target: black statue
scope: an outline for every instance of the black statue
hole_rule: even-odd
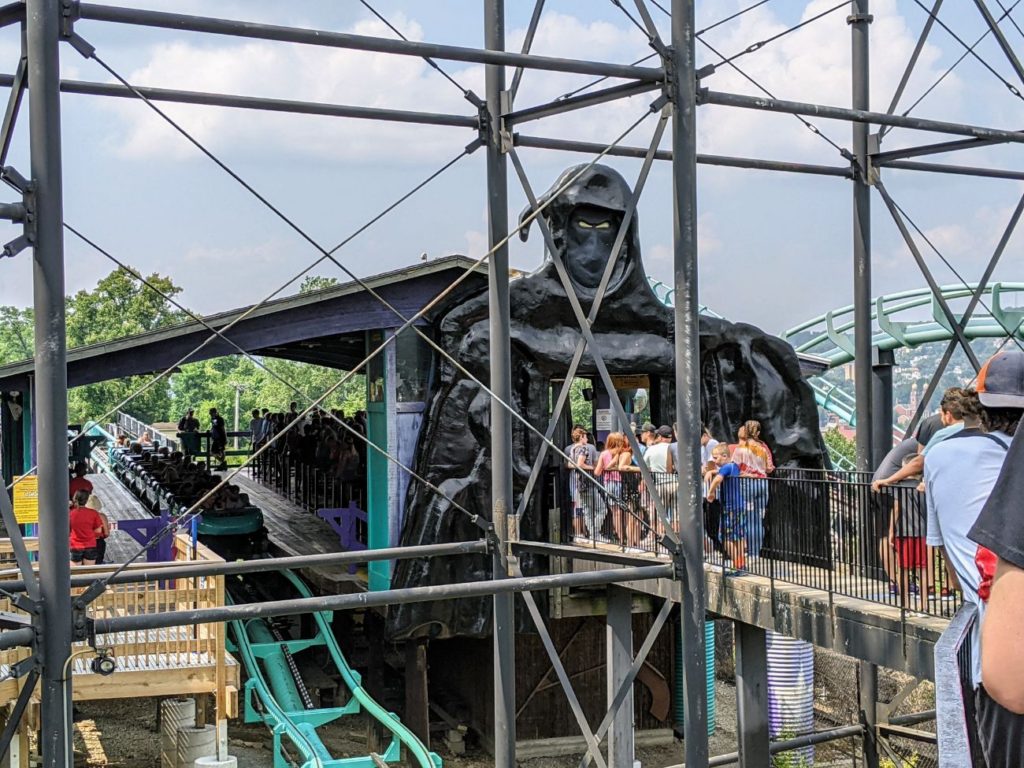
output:
[[[734,439],[739,424],[757,418],[779,465],[821,467],[823,452],[813,394],[801,377],[797,357],[789,345],[750,326],[701,317],[702,418],[721,439]],[[490,519],[489,396],[445,360],[437,360],[436,383],[419,441],[415,470],[475,514]],[[671,421],[674,410],[672,393],[674,350],[672,311],[659,301],[648,284],[641,259],[635,215],[592,331],[611,374],[648,374],[658,386],[661,421]],[[550,381],[565,376],[580,337],[579,326],[550,257],[537,271],[510,284],[513,407],[542,432],[548,422]],[[542,213],[585,313],[591,306],[633,191],[614,169],[596,164],[556,197]],[[392,636],[488,635],[491,603],[489,598],[392,606],[388,626]],[[488,297],[486,290],[441,313],[437,327],[439,344],[485,383],[489,377]],[[480,538],[480,531],[461,511],[418,483],[411,484],[401,544],[414,545]],[[488,555],[399,561],[392,582],[396,588],[482,580],[491,578]],[[518,503],[542,440],[513,419],[514,502]],[[548,535],[538,488],[519,525],[521,539],[543,539]],[[589,349],[580,366],[580,376],[597,374]],[[553,191],[581,169],[577,167],[565,171]],[[538,573],[543,563],[523,562],[524,571]],[[525,241],[528,225],[519,232]]]

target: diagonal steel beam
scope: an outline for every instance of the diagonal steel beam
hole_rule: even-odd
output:
[[[1022,195],[1006,227],[967,306],[960,325],[961,329],[965,329],[981,299],[982,295],[1014,232],[1024,211],[1024,195]],[[949,343],[929,383],[908,427],[908,434],[915,430],[945,371],[958,344],[958,339],[953,339]]]
[[[576,294],[547,222],[543,217],[538,217],[537,221],[543,234],[555,268],[566,294],[583,336],[589,347],[600,376],[608,392],[615,393],[615,386]],[[636,436],[628,428],[624,433],[631,447],[645,486],[655,506],[666,536],[672,545],[669,549],[674,549],[680,540],[671,524],[664,501],[658,492],[652,473],[644,460]],[[513,148],[509,154],[529,202],[532,207],[538,206],[537,199],[516,152]],[[628,424],[628,417],[618,397],[611,397],[610,401],[621,423]]]
[[[0,488],[0,515],[9,536],[17,565],[25,584],[25,589],[30,598],[34,601],[38,601],[40,596],[38,579],[33,569],[22,534],[15,517],[11,501],[5,489]]]
[[[607,768],[607,764],[600,751],[600,745],[591,728],[560,657],[534,598],[531,592],[523,592],[524,601],[557,677],[566,696],[567,701],[587,744],[587,752],[600,768]],[[524,577],[518,563],[510,560],[514,577],[520,578]]]
[[[532,47],[533,41],[537,30],[544,6],[546,0],[536,0],[524,41],[521,51],[523,55],[529,54]],[[524,72],[524,67],[520,66],[514,72],[512,84],[509,90],[509,106],[514,105]]]
[[[605,715],[595,733],[595,737],[600,741],[606,735],[619,708],[628,694],[632,693],[632,686],[649,653],[657,639],[673,608],[673,601],[666,599],[625,677],[616,691]],[[590,763],[589,756],[585,755],[581,760],[578,768],[587,768]]]
[[[581,109],[649,92],[661,88],[660,83],[627,83],[567,98],[557,99],[553,101],[509,113],[503,116],[506,123],[510,125],[519,125],[526,122]]]
[[[1003,33],[996,20],[991,13],[983,0],[975,0],[975,4],[995,37],[999,45],[1022,83],[1024,83],[1024,67],[1021,63],[1016,54]]]
[[[5,166],[11,143],[17,118],[26,88],[27,58],[23,51],[18,63],[13,79],[6,109],[0,129],[0,167]]]
[[[588,316],[588,322],[592,324],[596,318],[622,248],[655,157],[657,148],[664,133],[668,120],[668,114],[663,114],[656,127],[641,170],[612,248],[611,253]],[[531,473],[516,511],[517,517],[524,513],[546,457],[548,446],[556,430],[569,395],[572,383],[581,362],[586,346],[586,339],[580,338],[577,342],[570,365],[555,402],[545,434],[545,439],[531,469]]]
[[[644,0],[634,0],[634,3],[646,29],[647,33],[650,38],[652,47],[660,53],[665,53],[666,47],[655,23]]]
[[[887,110],[887,114],[894,114],[911,76],[926,42],[942,4],[944,0],[935,0],[932,10],[926,20],[913,51]],[[883,137],[891,128],[887,126],[882,126],[879,133],[879,138]]]
[[[0,733],[0,754],[7,754],[14,737],[33,694],[40,675],[38,668],[33,668],[29,672],[10,713],[2,733]]]
[[[953,313],[944,297],[938,284],[935,280],[894,202],[881,181],[877,181],[875,185],[879,192],[924,277],[933,295],[954,332],[959,343],[968,357],[975,371],[980,370],[981,365],[975,353],[969,343],[959,321]]]

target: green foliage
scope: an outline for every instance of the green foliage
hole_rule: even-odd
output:
[[[300,284],[299,293],[303,294],[325,289],[334,286],[338,284],[338,280],[334,277],[330,277],[311,275],[307,275]]]
[[[247,427],[251,410],[258,407],[284,412],[292,400],[300,403],[300,410],[309,403],[281,381],[290,382],[310,398],[316,398],[342,378],[344,373],[330,368],[270,358],[261,360],[279,379],[243,356],[232,356],[183,365],[174,375],[155,381],[123,409],[145,422],[177,421],[186,408],[193,407],[204,421],[209,407],[217,407],[232,424],[236,384],[240,386],[240,427]],[[187,316],[156,292],[139,284],[127,271],[119,268],[100,280],[95,289],[78,293],[66,299],[68,348],[80,347],[155,330],[189,320]],[[151,375],[112,380],[76,388],[69,392],[69,422],[76,423],[99,418],[156,377]],[[0,365],[33,357],[33,310],[0,305]],[[324,407],[344,409],[347,414],[366,408],[365,377],[356,374],[323,403]],[[145,279],[162,293],[173,298],[182,291],[170,279],[154,273]],[[300,286],[303,293],[336,285],[336,279],[309,275]]]
[[[587,379],[575,378],[571,384],[569,400],[572,416],[573,424],[578,424],[590,429],[592,424],[593,408],[592,402],[586,401],[583,395],[583,390],[592,386],[591,382]]]
[[[845,437],[836,429],[828,429],[823,432],[823,438],[828,450],[834,461],[839,457],[847,460],[854,466],[856,466],[856,444],[854,440]]]
[[[273,411],[287,411],[290,402],[297,402],[300,411],[343,378],[345,373],[336,369],[272,358],[258,358],[270,372],[259,367],[246,356],[230,356],[182,366],[181,372],[174,375],[172,382],[172,410],[160,418],[175,420],[189,408],[195,408],[201,421],[205,421],[209,407],[217,407],[232,427],[236,384],[242,388],[239,394],[240,428],[247,428],[252,409],[265,407]],[[321,405],[326,408],[341,408],[349,415],[366,407],[365,378],[358,374],[351,377]],[[283,382],[291,382],[308,397],[300,397]]]

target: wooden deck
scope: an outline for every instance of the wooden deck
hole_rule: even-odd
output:
[[[249,496],[250,502],[262,510],[271,545],[280,554],[287,556],[300,556],[331,553],[341,551],[339,537],[326,522],[315,515],[293,504],[284,497],[245,474],[238,474],[233,481]],[[345,593],[365,590],[367,582],[366,566],[361,566],[355,574],[349,574],[347,567],[302,568],[303,575],[323,592],[332,593]]]
[[[103,472],[87,476],[94,487],[94,494],[101,499],[103,507],[102,511],[113,524],[115,521],[149,519],[153,517],[152,513],[142,505],[139,500],[113,477]],[[115,528],[107,539],[107,551],[105,559],[106,563],[123,563],[137,552],[140,545],[126,533]]]
[[[225,629],[223,624],[205,624],[154,630],[128,631],[96,636],[96,647],[109,649],[117,667],[114,675],[102,676],[93,672],[90,663],[95,654],[84,642],[72,645],[73,699],[80,700],[206,694],[214,694],[216,702],[216,721],[221,731],[226,720],[237,716],[240,666],[225,650]],[[225,604],[224,577],[210,577],[141,582],[111,586],[89,606],[89,615],[94,618],[123,616],[220,606]],[[12,665],[30,654],[27,648],[16,648],[0,653],[0,705],[8,703],[18,696],[25,679],[5,679]],[[177,559],[188,559],[194,554],[201,560],[220,561],[218,556],[201,545],[194,553],[186,537],[179,536],[176,542]],[[36,690],[21,730],[38,727],[38,694]],[[92,566],[75,571],[105,574],[111,572],[111,566]],[[0,610],[14,611],[5,599],[0,599]],[[4,577],[18,572],[4,571]]]

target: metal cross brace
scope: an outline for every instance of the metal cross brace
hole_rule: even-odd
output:
[[[661,609],[636,656],[610,703],[609,707],[594,736],[600,741],[606,735],[619,708],[625,700],[627,695],[631,695],[633,682],[645,662],[648,655],[658,637],[672,610],[673,604],[671,600],[666,599]],[[590,765],[589,755],[584,755],[579,764],[579,768],[586,768]]]
[[[978,304],[983,293],[1024,211],[1024,195],[1022,195],[984,272],[966,308],[960,324],[961,329],[965,329]],[[930,381],[908,428],[908,433],[912,433],[920,420],[928,403],[938,386],[940,380],[959,342],[954,338],[949,343]]]
[[[522,596],[528,610],[567,699],[569,705],[587,744],[587,751],[600,768],[607,768],[607,764],[600,751],[599,741],[591,730],[585,714],[572,686],[571,682],[534,598],[531,592],[523,592]],[[522,578],[523,574],[516,558],[510,558],[510,569],[515,577]]]
[[[1024,84],[1024,68],[1004,34],[997,21],[993,16],[983,0],[975,0],[975,4],[995,37],[1000,47],[1004,53],[1018,77]]]
[[[668,121],[668,115],[663,113],[656,127],[642,167],[614,243],[587,319],[588,324],[592,324],[597,315],[626,238],[656,153]],[[579,338],[570,365],[555,402],[544,437],[523,493],[516,510],[517,517],[524,513],[546,457],[549,441],[552,439],[569,396],[572,382],[580,365],[587,343],[584,338]],[[587,479],[597,486],[599,482],[586,475]]]
[[[603,382],[609,392],[615,392],[615,386],[568,275],[550,229],[544,217],[538,217],[537,221],[543,234],[555,268],[580,327],[583,336],[590,348],[596,366]],[[680,540],[672,527],[664,501],[659,494],[652,474],[641,454],[638,441],[632,431],[627,429],[625,433],[635,457],[645,485],[655,506],[667,539],[675,546]],[[537,199],[515,150],[511,149],[509,154],[529,202],[532,207],[538,207]],[[621,423],[628,423],[628,418],[621,403],[617,397],[611,397],[610,401]]]
[[[981,365],[975,353],[969,343],[959,321],[950,308],[908,229],[894,202],[882,182],[878,180],[875,184],[908,247],[956,337],[976,372],[980,369]]]
[[[12,709],[8,715],[3,731],[0,735],[0,754],[7,754],[11,743],[21,722],[22,717],[31,699],[40,675],[39,667],[35,666],[29,672]]]
[[[521,52],[524,56],[530,52],[544,6],[546,0],[536,0],[529,24],[522,47]],[[520,86],[524,71],[524,66],[517,67],[513,76],[512,84],[508,91],[509,95],[508,99],[510,108],[514,105],[515,99]]]

